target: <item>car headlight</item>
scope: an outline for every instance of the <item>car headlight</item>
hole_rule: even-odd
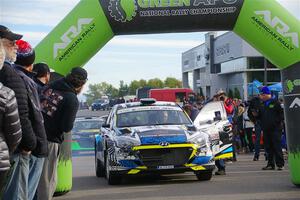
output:
[[[203,133],[195,134],[196,136],[190,139],[191,142],[198,145],[197,154],[197,156],[208,156],[212,154],[211,151],[211,144],[209,136],[206,133],[202,132]]]
[[[139,146],[141,144],[137,140],[131,137],[125,136],[119,136],[115,141],[115,145],[117,149],[117,156],[121,156],[127,158],[128,160],[128,157],[135,156],[135,152],[131,149],[135,146]]]

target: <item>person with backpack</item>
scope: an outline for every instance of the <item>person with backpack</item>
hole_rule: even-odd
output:
[[[66,77],[57,80],[51,83],[43,89],[41,96],[42,96],[42,101],[41,101],[43,117],[44,117],[48,143],[48,150],[49,154],[45,161],[44,167],[37,191],[37,199],[42,200],[51,200],[56,189],[57,181],[57,169],[59,154],[59,149],[64,139],[64,133],[70,132],[72,130],[79,104],[77,97],[87,80],[87,72],[83,68],[75,67],[71,71]]]

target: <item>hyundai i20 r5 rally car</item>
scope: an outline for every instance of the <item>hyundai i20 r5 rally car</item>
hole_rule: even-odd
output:
[[[207,133],[197,130],[190,119],[186,114],[177,104],[168,102],[157,102],[153,99],[145,99],[140,102],[120,104],[113,107],[105,123],[102,127],[99,134],[95,136],[95,157],[96,175],[99,177],[106,177],[109,184],[116,184],[120,183],[124,175],[132,175],[148,173],[157,173],[161,174],[168,173],[176,173],[189,171],[193,171],[199,180],[210,180],[212,176],[212,172],[215,167],[211,147],[210,137]]]

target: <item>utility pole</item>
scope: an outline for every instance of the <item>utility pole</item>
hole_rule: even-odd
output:
[[[266,58],[264,56],[264,84],[266,87],[267,83],[267,62],[268,62]]]

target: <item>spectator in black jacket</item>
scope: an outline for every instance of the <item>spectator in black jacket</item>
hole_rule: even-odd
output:
[[[8,87],[14,91],[17,100],[19,116],[22,130],[22,139],[20,144],[16,152],[12,156],[12,160],[14,164],[11,170],[11,176],[5,191],[4,194],[4,200],[17,199],[17,195],[21,198],[27,198],[26,190],[22,189],[27,187],[28,183],[29,165],[29,158],[31,153],[36,147],[36,139],[31,122],[29,118],[29,101],[28,94],[25,83],[12,66],[11,63],[15,62],[16,58],[17,46],[15,42],[23,36],[14,33],[4,26],[0,25],[0,36],[5,52],[6,57],[6,61],[3,66],[0,73],[0,81],[4,86]]]
[[[284,161],[283,156],[281,145],[282,126],[283,120],[283,110],[278,100],[274,96],[272,97],[271,93],[268,87],[264,86],[261,90],[260,97],[264,103],[262,109],[261,109],[259,118],[261,119],[261,124],[264,135],[264,142],[265,148],[267,152],[268,158],[268,162],[267,166],[262,168],[264,170],[275,170],[274,158],[275,156],[275,162],[278,170],[282,170],[284,165]]]
[[[40,101],[36,83],[33,81],[34,75],[32,72],[33,64],[35,57],[35,52],[28,42],[19,39],[16,43],[18,47],[17,54],[17,58],[14,66],[16,70],[19,75],[23,80],[26,86],[27,91],[29,100],[29,116],[37,142],[36,148],[33,150],[30,156],[28,184],[28,199],[32,200],[35,194],[39,181],[42,172],[44,161],[47,156],[48,149],[47,144],[47,139],[45,130],[43,117],[41,111]]]
[[[75,119],[79,104],[77,97],[77,94],[79,94],[87,80],[87,72],[81,68],[77,67],[72,69],[70,73],[64,78],[58,80],[51,83],[43,90],[42,94],[44,100],[41,102],[48,142],[49,155],[45,162],[43,171],[38,188],[37,196],[39,200],[46,200],[51,199],[55,191],[56,187],[57,173],[58,151],[60,144],[64,141],[63,134],[71,131]]]
[[[16,149],[18,145],[21,141],[22,135],[19,117],[17,108],[17,104],[14,92],[10,89],[6,87],[0,82],[0,199],[2,199],[2,190],[4,189],[6,177],[11,165],[10,164],[10,157]],[[2,69],[4,62],[5,56],[2,44],[0,40],[0,70]]]

